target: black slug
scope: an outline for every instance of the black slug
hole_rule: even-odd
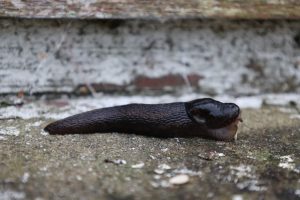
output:
[[[162,137],[203,137],[218,140],[224,140],[229,141],[235,139],[238,127],[238,122],[242,121],[240,115],[240,109],[236,104],[230,103],[224,103],[208,98],[204,98],[186,102],[181,102],[162,104],[130,104],[93,110],[62,119],[52,123],[47,126],[43,129],[51,134],[71,134],[98,133],[112,132],[131,133],[149,136]]]

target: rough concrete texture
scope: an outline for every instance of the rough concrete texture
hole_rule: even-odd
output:
[[[191,88],[205,94],[258,94],[268,92],[299,92],[300,78],[300,21],[212,21],[190,20],[161,22],[157,21],[121,20],[96,21],[60,20],[30,20],[0,19],[0,93],[16,93],[20,91],[31,92],[74,92],[85,93],[90,90],[116,92],[114,91],[154,91],[158,90],[173,91]]]
[[[52,0],[51,2],[36,0],[28,0],[24,1],[16,0],[7,0],[5,1],[0,1],[0,16],[8,17],[45,18],[90,18],[94,19],[117,18],[142,18],[146,19],[153,18],[159,19],[200,17],[203,18],[231,18],[235,19],[239,18],[248,19],[272,19],[277,18],[299,19],[300,15],[300,5],[298,0],[254,0],[250,1],[238,0],[207,0],[195,1],[173,0],[169,1],[151,0],[116,0],[112,1],[96,0],[69,0],[65,1],[59,0]]]
[[[279,107],[264,106],[259,109],[243,109],[243,115],[244,123],[240,124],[237,142],[219,142],[197,138],[189,139],[177,138],[169,139],[149,138],[140,136],[113,133],[99,134],[55,136],[46,135],[41,131],[44,126],[52,120],[45,117],[9,119],[2,119],[0,126],[0,199],[147,199],[231,199],[235,200],[248,199],[300,199],[300,119],[292,117],[299,112],[296,102],[289,102],[289,106]],[[56,105],[56,110],[52,111],[57,114],[57,110],[62,113],[69,109],[60,101],[54,100],[42,105]],[[39,103],[37,107],[43,104]]]

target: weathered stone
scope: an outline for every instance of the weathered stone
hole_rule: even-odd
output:
[[[182,92],[194,90],[207,94],[224,94],[245,95],[275,92],[300,92],[300,51],[298,38],[300,27],[300,21],[203,21],[197,20],[169,21],[165,22],[151,21],[110,20],[106,21],[81,21],[27,20],[1,19],[0,24],[0,94],[7,93],[43,93],[47,92],[56,93],[60,92],[67,93],[89,94],[92,90],[111,93],[143,91],[147,89],[159,91],[178,91]]]

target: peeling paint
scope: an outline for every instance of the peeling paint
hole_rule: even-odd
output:
[[[199,93],[213,95],[223,94],[242,95],[254,95],[267,93],[290,92],[299,92],[300,76],[299,64],[300,60],[300,50],[294,37],[299,33],[300,23],[297,21],[267,21],[263,22],[251,21],[236,22],[224,21],[205,21],[195,20],[162,22],[152,21],[69,21],[62,21],[58,24],[53,21],[24,20],[0,19],[0,26],[0,85],[0,93],[16,93],[22,91],[26,93],[61,92],[72,93],[80,85],[109,84],[120,88],[119,91],[126,92],[138,91],[137,81],[138,77],[145,76],[151,78],[165,77],[169,75],[181,75],[183,80],[178,86],[165,89],[157,87],[157,91],[189,92],[195,90]],[[201,77],[192,87],[187,76],[192,75]],[[106,89],[99,88],[100,93]],[[116,92],[115,88],[110,92]]]

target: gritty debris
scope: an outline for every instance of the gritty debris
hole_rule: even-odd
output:
[[[256,180],[247,180],[242,182],[241,182],[237,184],[237,187],[242,190],[246,189],[250,191],[257,191],[255,192],[266,191],[267,189],[267,187],[263,185],[260,181]]]
[[[166,171],[161,169],[160,169],[156,169],[153,171],[157,174],[162,174]]]
[[[118,159],[114,160],[106,159],[103,161],[106,163],[112,163],[118,165],[123,165],[127,164],[126,160]]]
[[[231,172],[231,174],[235,176],[237,179],[244,178],[255,178],[254,171],[252,168],[252,166],[248,165],[240,164],[242,165],[236,166],[230,166]]]
[[[295,190],[295,195],[296,195],[300,197],[300,189],[296,189],[298,190]]]
[[[167,152],[168,150],[168,148],[164,148],[160,150],[163,152]]]
[[[24,199],[25,197],[25,193],[23,192],[19,192],[11,190],[7,190],[3,191],[0,190],[0,199],[3,200],[10,200],[15,199],[13,200]]]
[[[254,168],[253,170],[253,166],[241,164],[238,166],[230,166],[231,171],[229,176],[227,178],[228,181],[232,181],[235,183],[237,183],[236,187],[242,190],[246,189],[250,191],[255,191],[260,192],[258,191],[263,191],[267,190],[267,188],[261,181],[257,180],[256,174]]]
[[[182,175],[179,175],[172,177],[169,181],[170,184],[176,185],[180,185],[185,184],[189,182],[189,176],[185,174],[180,174]]]
[[[41,121],[37,121],[32,124],[30,124],[34,127],[38,127],[44,122],[40,120]]]
[[[294,159],[292,159],[292,155],[288,155],[284,156],[280,156],[280,161],[278,165],[279,167],[293,171],[297,172],[295,173],[300,173],[300,170],[296,168],[296,164],[294,163]]]
[[[161,187],[164,188],[168,188],[172,186],[173,185],[168,182],[170,181],[163,180],[159,182],[153,182],[153,181],[149,183],[155,188]]]
[[[76,179],[79,181],[82,181],[82,177],[80,175],[76,175]]]
[[[195,171],[185,168],[181,168],[183,169],[176,169],[172,171],[172,173],[177,174],[185,174],[191,176],[201,176],[202,174],[202,172],[200,171]]]
[[[290,119],[300,119],[300,115],[298,114],[292,114],[294,115],[290,115]]]
[[[0,140],[6,140],[8,139],[3,136],[0,136]]]
[[[24,183],[28,182],[30,175],[28,172],[25,172],[21,178],[21,182]]]
[[[143,168],[145,164],[142,162],[139,163],[134,165],[131,165],[132,168],[137,169]]]
[[[215,193],[210,192],[205,196],[208,198],[213,198],[214,194]]]
[[[170,170],[171,168],[169,165],[165,164],[161,164],[157,167],[158,168],[153,171],[157,174],[161,174],[165,173],[166,170]]]
[[[267,199],[273,197],[271,193],[277,189],[278,194],[288,198],[283,192],[289,189],[289,195],[300,198],[300,191],[298,185],[300,181],[293,170],[300,170],[299,159],[296,153],[292,154],[283,152],[293,152],[298,143],[299,130],[290,131],[285,128],[278,130],[276,128],[255,134],[254,130],[244,129],[243,141],[237,144],[207,141],[203,139],[180,139],[180,145],[174,140],[161,140],[157,138],[150,138],[134,136],[135,141],[131,140],[131,136],[104,134],[64,136],[58,139],[51,137],[41,137],[39,128],[32,128],[30,132],[22,132],[27,124],[33,124],[34,120],[41,120],[41,118],[26,120],[10,120],[0,124],[2,128],[16,126],[20,131],[19,137],[0,135],[8,140],[0,141],[1,153],[0,169],[0,173],[3,178],[3,191],[7,190],[11,185],[18,184],[26,195],[37,197],[42,194],[53,195],[55,191],[61,195],[65,194],[59,188],[53,189],[58,183],[68,184],[72,181],[70,186],[79,198],[81,193],[75,189],[85,188],[91,190],[98,189],[106,195],[108,190],[116,192],[113,188],[126,188],[119,193],[125,194],[127,188],[141,189],[140,194],[151,195],[155,193],[163,198],[180,196],[181,190],[163,188],[177,187],[168,181],[175,176],[184,174],[189,176],[189,182],[182,189],[194,192],[190,197],[195,199],[199,198],[222,199],[223,192],[227,192],[223,198],[237,200],[241,199],[238,194],[246,198],[255,198],[259,195],[264,195]],[[270,116],[270,122],[274,111],[279,117],[283,116],[283,122],[277,123],[287,123],[287,127],[298,127],[298,120],[288,120],[288,115],[277,110],[263,109],[258,111],[251,111],[245,110],[244,115],[249,117],[249,123],[259,130],[261,122],[256,116],[263,116],[261,121],[268,119],[264,116]],[[205,148],[207,152],[214,151],[217,161],[202,161],[197,155]],[[127,160],[127,165],[117,166],[110,164],[99,165],[105,158],[114,159],[123,159]],[[272,174],[287,182],[282,184],[276,185],[276,180],[264,180],[264,174],[270,166]],[[213,193],[209,184],[213,183],[218,180],[227,187],[227,191],[217,188],[213,188]],[[30,190],[35,185],[37,181],[45,181],[45,185],[49,185],[48,189],[42,187]],[[286,133],[292,145],[286,146],[286,141],[280,141],[282,133]],[[278,139],[275,147],[268,141],[260,139],[264,137]],[[141,169],[132,169],[131,166],[144,162],[145,166]],[[295,168],[283,168],[286,166],[278,163],[295,164]],[[163,169],[161,174],[156,173],[152,170],[159,170],[159,166]],[[166,146],[170,149],[165,153],[160,150]],[[31,173],[27,183],[25,172]],[[136,159],[128,161],[133,152]],[[103,178],[107,181],[104,185],[99,185]],[[141,148],[145,149],[150,153],[140,152]],[[13,167],[24,166],[26,163],[26,167],[13,169]],[[247,155],[256,158],[250,160]],[[91,195],[101,195],[90,192]],[[26,183],[22,182],[23,175]],[[170,190],[175,193],[169,195]],[[98,197],[88,196],[93,199]],[[83,181],[77,181],[81,177]],[[254,122],[250,122],[253,117]],[[42,151],[46,149],[46,154]],[[199,184],[204,185],[199,188]]]
[[[159,175],[154,175],[153,178],[157,180],[162,178],[161,177],[160,175]]]
[[[49,133],[43,130],[39,133],[44,136],[50,135],[49,134]]]
[[[165,164],[160,164],[158,167],[158,168],[164,170],[168,170],[172,168],[168,165],[166,164]]]
[[[38,170],[45,172],[48,170],[48,167],[44,166],[45,167],[42,167]]]
[[[241,195],[233,195],[232,198],[232,200],[243,200],[243,196]]]
[[[152,181],[151,184],[154,187],[171,187],[174,185],[180,185],[189,182],[189,176],[201,176],[202,173],[193,171],[186,168],[178,169],[176,169],[167,173],[166,174],[166,169],[172,169],[167,165],[160,165],[160,170],[159,168],[154,170],[155,174],[156,173],[153,177],[153,179],[156,181]],[[163,178],[169,178],[167,181]]]
[[[20,132],[21,131],[17,128],[12,126],[8,127],[0,127],[0,135],[4,135],[15,136],[19,136]]]
[[[201,153],[198,155],[201,159],[209,161],[217,159],[221,157],[223,157],[226,155],[223,153],[219,153],[215,151],[211,151],[206,153]]]

